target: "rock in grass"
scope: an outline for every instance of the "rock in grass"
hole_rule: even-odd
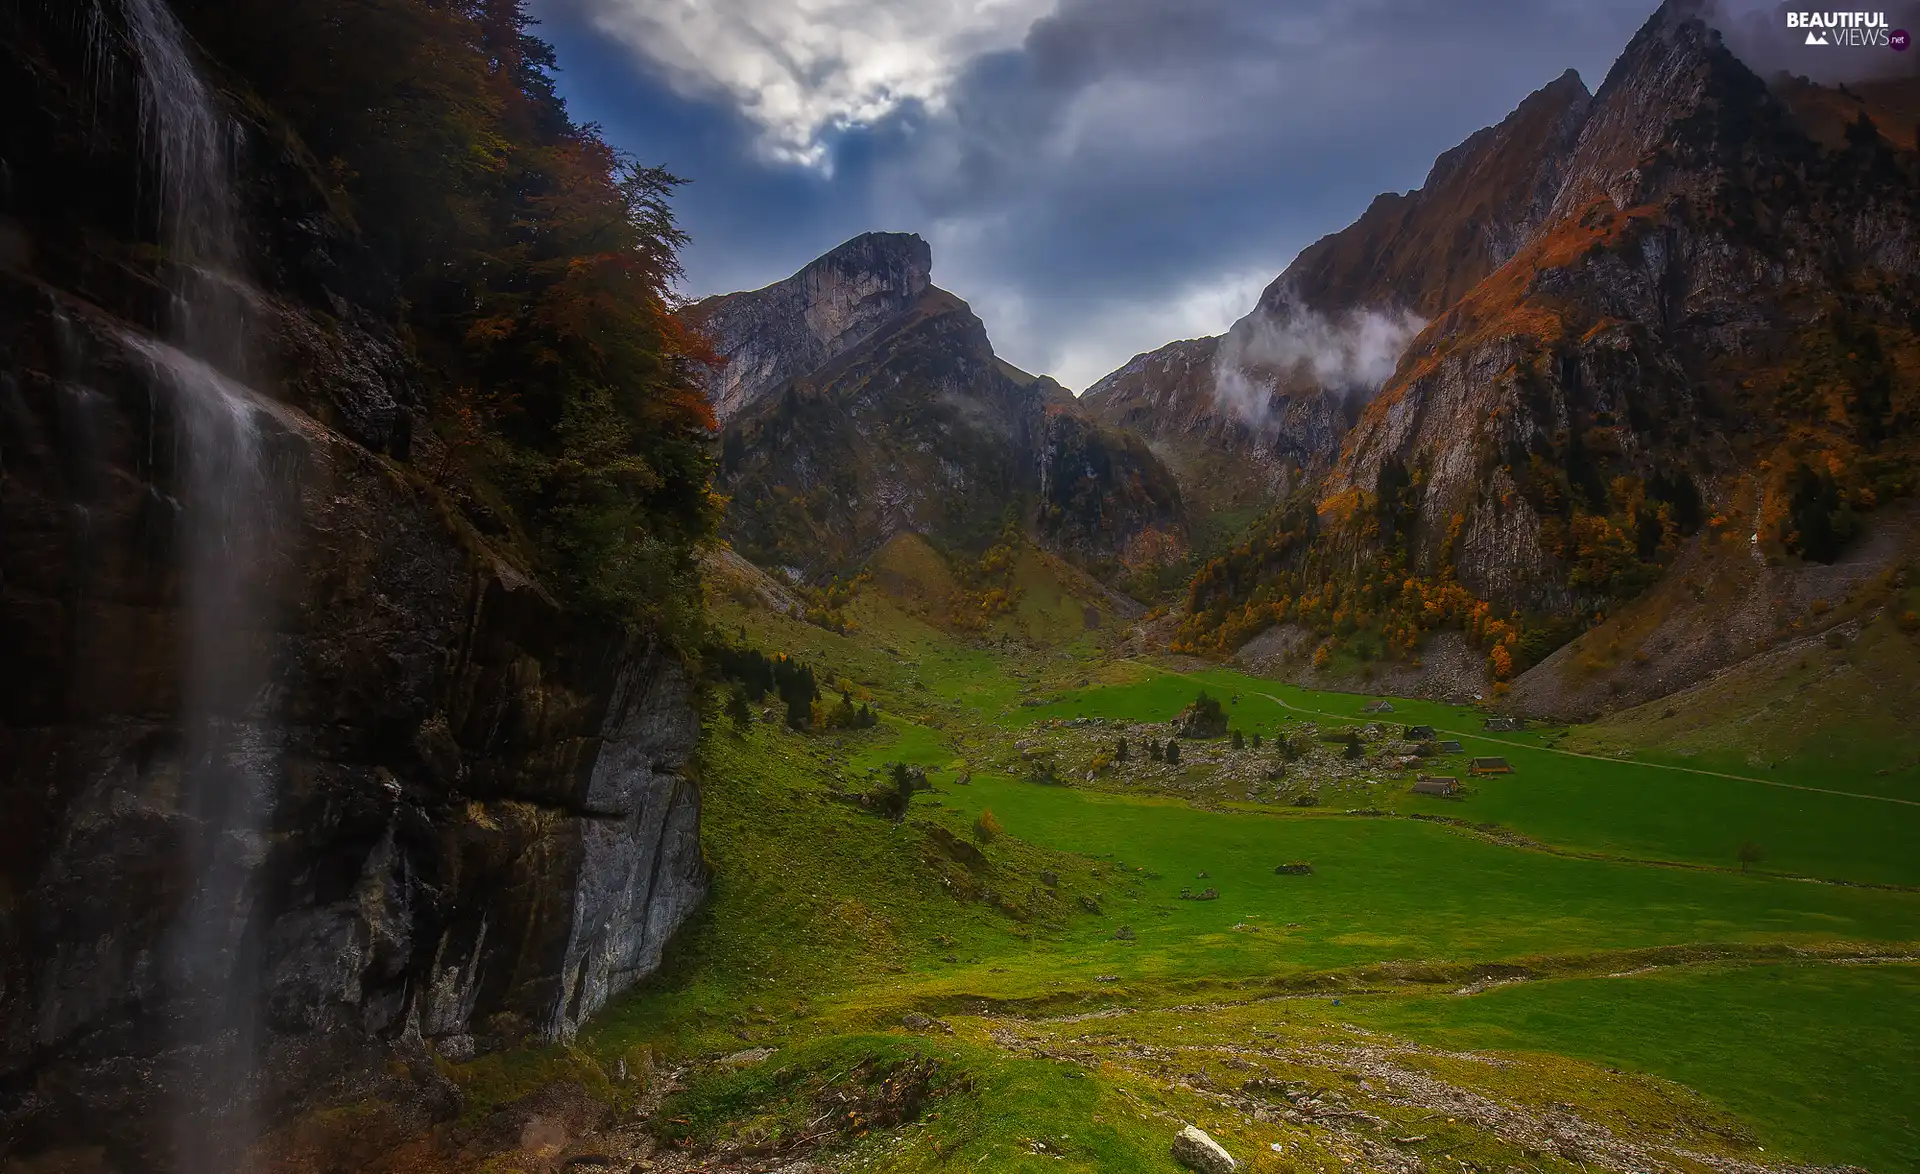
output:
[[[1123,925],[1116,930],[1113,936],[1115,940],[1128,941],[1132,941],[1136,939],[1136,932],[1129,926]]]
[[[1173,1159],[1183,1166],[1200,1174],[1229,1174],[1239,1169],[1239,1165],[1229,1153],[1205,1132],[1189,1124],[1173,1140],[1171,1151]]]
[[[1307,875],[1313,873],[1313,868],[1310,863],[1302,862],[1291,862],[1276,866],[1274,872],[1278,875]]]

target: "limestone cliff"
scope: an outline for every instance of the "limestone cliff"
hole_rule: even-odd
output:
[[[917,234],[869,233],[844,243],[789,278],[760,290],[710,297],[688,308],[688,319],[700,327],[726,361],[709,379],[708,394],[718,419],[726,422],[794,378],[801,377],[864,342],[884,325],[907,311],[931,284],[931,249]]]

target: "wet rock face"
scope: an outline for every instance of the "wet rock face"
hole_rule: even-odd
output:
[[[16,179],[0,192],[0,231],[34,243],[0,259],[0,811],[0,1154],[104,1147],[106,1169],[170,1170],[195,1122],[181,1107],[183,1088],[230,1092],[264,1128],[291,1108],[342,1095],[443,1115],[458,1106],[425,1051],[461,1056],[526,1035],[564,1039],[610,998],[659,966],[663,946],[705,896],[697,788],[681,771],[698,734],[690,683],[678,659],[645,640],[579,620],[497,555],[407,458],[408,416],[418,405],[401,344],[384,325],[378,291],[352,274],[353,248],[281,157],[244,159],[242,182],[276,197],[286,240],[250,240],[247,384],[192,373],[212,399],[195,402],[156,368],[195,369],[156,336],[160,282],[142,245],[131,115],[51,82],[62,55],[24,33],[0,43],[0,89],[16,116],[0,121],[0,152]],[[246,424],[259,474],[241,503],[195,489],[192,413],[213,405]],[[233,593],[257,604],[228,614],[197,613],[189,550],[229,510],[259,519],[258,558],[232,562]],[[261,667],[245,695],[220,698],[220,753],[208,756],[191,683],[196,634],[225,627],[219,646]],[[234,870],[234,882],[200,919],[221,928],[219,948],[195,951],[183,937],[210,856]],[[229,818],[241,803],[258,804],[256,823]],[[210,770],[232,786],[195,791]]]
[[[252,875],[229,914],[244,926],[237,955],[220,961],[232,1005],[247,1007],[265,1102],[308,1099],[358,1077],[404,1040],[442,1041],[454,1052],[524,1033],[564,1039],[608,999],[658,967],[665,943],[705,895],[697,788],[678,772],[698,735],[689,682],[674,657],[577,621],[449,525],[434,499],[400,468],[283,405],[262,405],[263,434],[283,497],[274,503],[275,560],[260,570],[263,621],[243,642],[269,661],[271,688],[245,709],[252,769],[270,785],[265,824],[243,853]],[[147,453],[154,439],[146,381],[104,343],[84,386],[55,375],[35,349],[53,330],[17,285],[7,284],[8,335],[18,341],[0,383],[0,441],[8,473],[0,504],[0,642],[9,650],[0,692],[0,801],[5,802],[0,1066],[14,1139],[98,1138],[107,1107],[130,1134],[162,1111],[166,1078],[193,1079],[201,1062],[178,1029],[210,996],[167,973],[191,878],[188,853],[218,820],[181,804],[189,734],[181,722],[181,660],[190,635],[172,543],[179,501]]]
[[[689,319],[697,323],[727,362],[709,379],[707,390],[719,421],[726,422],[787,382],[812,371],[862,343],[884,325],[907,310],[931,285],[931,249],[915,234],[871,233],[855,238],[819,258],[791,277],[765,289],[710,298],[689,309]]]

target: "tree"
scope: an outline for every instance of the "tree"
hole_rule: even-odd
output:
[[[1168,765],[1178,765],[1180,758],[1178,743],[1170,739],[1165,745],[1165,760]]]
[[[1800,462],[1789,477],[1788,519],[1791,529],[1786,537],[1787,548],[1814,562],[1832,563],[1858,530],[1858,521],[1849,504],[1844,501],[1831,474],[1824,471],[1817,472],[1806,463]]]
[[[1158,740],[1150,739],[1148,746],[1149,756],[1152,761],[1157,762],[1164,762],[1164,752],[1161,744]]]
[[[1114,761],[1124,763],[1128,761],[1129,749],[1126,738],[1120,737],[1117,742]]]
[[[1189,737],[1206,738],[1218,737],[1226,732],[1227,716],[1219,700],[1202,690],[1183,714],[1181,720],[1182,733]]]
[[[1252,737],[1252,745],[1255,750],[1259,750],[1262,746],[1262,736],[1259,732],[1255,732]]]
[[[1764,853],[1762,847],[1756,842],[1748,840],[1742,843],[1737,850],[1737,857],[1741,865],[1741,872],[1746,873],[1751,865],[1759,863],[1763,859]]]
[[[1231,748],[1237,751],[1245,748],[1245,740],[1243,734],[1238,730],[1231,731]]]
[[[729,691],[726,703],[725,711],[737,730],[744,732],[751,724],[752,717],[746,690],[742,685],[736,682]]]

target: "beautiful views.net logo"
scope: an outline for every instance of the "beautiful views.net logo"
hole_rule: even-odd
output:
[[[1816,46],[1893,47],[1904,50],[1907,42],[1904,30],[1900,31],[1899,43],[1895,44],[1886,14],[1882,12],[1787,12],[1786,17],[1788,30],[1805,30],[1804,44]]]

